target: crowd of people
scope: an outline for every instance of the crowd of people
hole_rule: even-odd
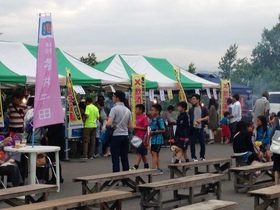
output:
[[[274,161],[275,176],[279,178],[280,172],[280,151],[273,150],[272,156],[270,149],[275,132],[280,131],[280,112],[277,114],[273,113],[269,114],[269,94],[265,91],[261,98],[257,100],[253,108],[253,120],[249,123],[242,120],[242,112],[238,94],[234,94],[227,101],[228,107],[220,121],[218,113],[219,105],[213,97],[209,101],[208,108],[202,105],[200,95],[194,94],[188,98],[188,102],[180,101],[175,108],[172,104],[163,112],[161,105],[157,103],[152,105],[150,110],[145,110],[144,104],[137,104],[135,108],[135,124],[132,123],[132,114],[125,93],[117,90],[112,95],[113,106],[109,111],[104,107],[104,96],[99,96],[95,102],[89,97],[81,101],[79,105],[84,123],[82,143],[82,159],[92,159],[102,156],[111,156],[113,173],[121,170],[120,163],[123,171],[139,169],[141,160],[145,168],[151,168],[159,170],[156,174],[163,174],[160,159],[160,150],[166,139],[174,138],[172,142],[176,151],[174,163],[179,163],[183,156],[183,161],[206,161],[205,129],[208,129],[209,137],[209,144],[217,142],[217,129],[221,127],[221,137],[218,141],[222,144],[232,143],[234,155],[246,164],[254,164],[261,161]],[[9,132],[23,133],[24,138],[30,139],[28,128],[32,125],[33,109],[28,110],[25,104],[21,103],[22,95],[15,93],[12,102],[8,107],[6,117],[9,121]],[[45,145],[61,146],[60,158],[63,159],[64,147],[64,129],[63,124],[58,124],[35,129],[35,143]],[[17,157],[13,154],[8,154],[5,159],[0,159],[0,175],[7,173],[14,187],[23,184],[26,171],[21,169],[23,164],[26,169],[26,165],[21,157]],[[136,148],[136,157],[135,164],[130,168],[128,157],[131,133],[142,141],[141,147]],[[11,137],[7,136],[1,143],[0,148],[11,142]],[[177,107],[178,115],[174,120],[170,115]],[[198,140],[200,147],[199,157],[196,154],[196,144]],[[47,183],[55,183],[54,175]],[[50,153],[50,158],[54,160],[54,155]],[[148,156],[149,152],[151,156],[151,165]],[[170,132],[176,124],[174,132]],[[63,183],[62,175],[59,180]],[[190,155],[187,153],[190,146]],[[99,151],[103,147],[105,151]],[[278,183],[278,179],[274,182]]]

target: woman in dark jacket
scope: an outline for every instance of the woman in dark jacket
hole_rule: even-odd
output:
[[[209,115],[208,125],[209,133],[209,140],[208,144],[210,144],[214,143],[214,138],[216,131],[218,128],[218,112],[217,114],[218,105],[215,99],[213,98],[212,97],[209,101],[209,107],[208,105]]]
[[[247,123],[243,121],[239,121],[241,122],[238,122],[236,128],[236,132],[233,138],[233,147],[234,155],[237,156],[249,165],[254,164],[257,162],[258,162],[258,157],[256,153],[254,151],[253,142],[252,144],[251,136],[247,129]]]

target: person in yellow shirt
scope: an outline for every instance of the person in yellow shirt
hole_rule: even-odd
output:
[[[96,120],[99,119],[99,111],[97,107],[92,103],[92,98],[87,98],[86,100],[85,119],[83,133],[83,154],[82,159],[88,159],[88,145],[90,142],[89,158],[93,160],[95,143],[96,133],[96,129],[97,127]]]

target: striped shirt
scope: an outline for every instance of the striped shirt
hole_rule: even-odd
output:
[[[14,107],[12,103],[10,103],[7,110],[8,114],[10,118],[9,127],[14,128],[23,128],[24,120],[24,116],[28,110],[26,105],[22,103],[23,104],[17,105],[14,106],[18,109],[16,110]],[[21,113],[20,115],[18,112],[18,110]],[[21,110],[23,111],[20,111]]]

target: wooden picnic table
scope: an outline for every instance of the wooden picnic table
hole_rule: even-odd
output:
[[[115,191],[109,191],[96,193],[92,194],[82,195],[75,196],[51,200],[44,202],[31,204],[12,208],[12,210],[55,210],[60,209],[58,210],[75,209],[90,209],[92,208],[87,207],[96,204],[100,204],[100,208],[101,210],[105,209],[116,210],[121,210],[122,208],[122,199],[126,198],[131,197],[132,193],[131,192],[119,191],[113,190]],[[113,201],[113,204],[111,205],[107,202],[110,202]],[[8,208],[4,210],[11,210],[11,208]]]
[[[279,210],[280,206],[280,189],[279,185],[276,185],[264,188],[263,188],[248,192],[248,196],[254,196],[254,209],[257,210],[264,210],[268,208],[269,206],[273,209],[275,210]]]
[[[170,205],[174,206],[184,204],[193,204],[196,200],[199,201],[208,197],[211,192],[215,194],[218,200],[221,198],[221,187],[220,183],[223,176],[222,174],[203,173],[203,174],[189,176],[173,179],[155,182],[143,184],[138,186],[139,190],[141,194],[141,200],[140,204],[142,210],[153,207],[155,209],[162,209],[164,205]],[[173,198],[168,200],[163,200],[162,194],[167,191],[173,191]],[[196,193],[194,187],[200,187],[200,191]],[[180,194],[178,193],[180,189]]]
[[[30,185],[15,187],[0,190],[0,201],[3,201],[8,204],[12,206],[16,206],[31,203],[39,202],[48,200],[49,191],[50,192],[58,190],[56,185],[36,184],[34,185]],[[42,194],[39,198],[35,199],[35,198],[36,197],[30,196],[34,194]],[[23,201],[15,198],[20,197],[21,196],[25,196],[25,198]]]
[[[273,162],[268,162],[264,163],[257,163],[253,165],[250,165],[238,167],[234,167],[230,168],[230,171],[234,173],[234,189],[237,193],[239,189],[244,188],[248,191],[249,190],[257,189],[258,188],[270,186],[274,184],[274,174],[272,171],[273,166]],[[256,172],[260,174],[256,176]]]
[[[122,184],[127,187],[131,189],[134,194],[137,192],[137,187],[139,184],[143,184],[152,182],[152,175],[156,173],[159,170],[155,169],[140,169],[136,170],[130,171],[125,171],[113,173],[110,173],[95,175],[81,177],[77,177],[73,179],[73,182],[81,182],[82,188],[82,194],[92,193],[109,190],[115,189],[118,185]],[[144,176],[147,176],[146,182]]]
[[[170,177],[171,179],[175,178],[175,174],[178,177],[184,177],[189,169],[194,168],[194,174],[206,173],[210,173],[210,166],[213,166],[215,170],[214,173],[218,173],[223,174],[223,172],[227,170],[228,175],[228,179],[231,180],[231,178],[229,168],[231,167],[232,163],[232,159],[230,158],[214,158],[216,159],[211,159],[203,161],[185,162],[174,164],[169,164],[168,167],[170,170]],[[207,169],[204,171],[199,171],[199,167],[203,167],[204,165]]]
[[[207,201],[201,202],[194,204],[181,207],[173,209],[174,210],[231,210],[236,208],[238,203],[230,201],[216,200],[209,200]]]

